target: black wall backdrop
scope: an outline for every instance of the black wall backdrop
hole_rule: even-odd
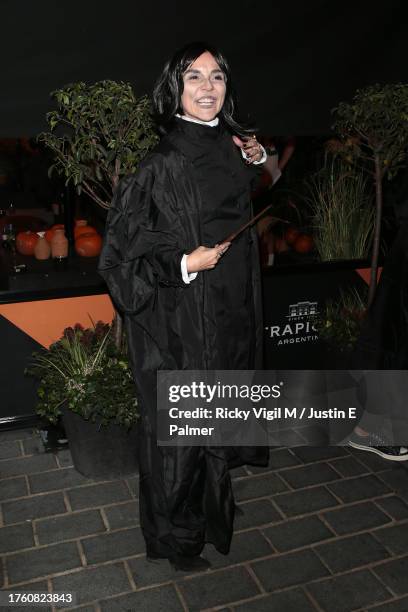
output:
[[[146,0],[112,0],[108,2],[89,0],[58,2],[54,0],[2,0],[0,46],[1,67],[0,106],[0,138],[35,134],[45,127],[44,118],[50,107],[49,92],[67,83],[80,80],[93,81],[106,78],[131,81],[137,94],[150,93],[154,82],[167,57],[183,44],[192,40],[205,39],[222,48],[231,63],[244,115],[250,114],[265,134],[313,134],[327,132],[331,124],[330,110],[341,100],[348,100],[356,89],[375,82],[396,82],[406,80],[406,34],[405,1],[390,0],[386,3],[362,0],[352,2],[324,1],[249,2],[212,0],[194,2]]]

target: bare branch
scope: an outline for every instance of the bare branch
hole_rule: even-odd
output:
[[[85,192],[96,202],[102,207],[107,209],[110,207],[110,203],[108,204],[103,200],[99,197],[89,184],[87,181],[83,180],[82,185]]]

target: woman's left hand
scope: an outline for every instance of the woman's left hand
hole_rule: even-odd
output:
[[[249,164],[261,160],[263,153],[261,146],[258,142],[255,135],[245,138],[245,141],[237,136],[233,135],[233,139],[234,143],[244,151],[247,157],[246,162]]]

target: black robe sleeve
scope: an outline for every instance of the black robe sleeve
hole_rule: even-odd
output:
[[[172,228],[174,224],[171,216],[175,214],[166,198],[165,190],[158,185],[151,170],[144,168],[135,175],[128,176],[121,180],[116,190],[107,219],[104,242],[98,266],[99,271],[106,282],[117,308],[127,314],[136,314],[145,308],[148,302],[154,299],[155,292],[158,284],[168,286],[187,287],[182,278],[180,265],[182,257],[186,250],[185,245],[180,245]]]

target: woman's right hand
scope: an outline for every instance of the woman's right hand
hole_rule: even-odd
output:
[[[231,243],[229,242],[211,248],[200,246],[193,251],[188,255],[186,260],[188,273],[192,273],[215,268],[220,258],[228,249]]]

